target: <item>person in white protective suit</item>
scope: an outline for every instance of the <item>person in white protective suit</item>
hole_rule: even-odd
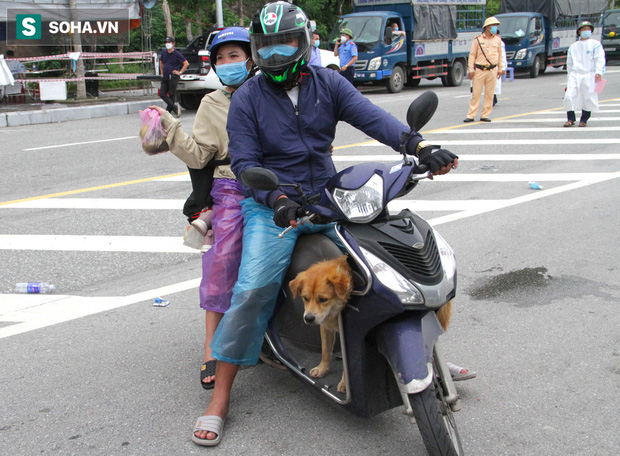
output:
[[[499,77],[496,82],[495,90],[494,91],[493,106],[497,105],[498,100],[497,95],[501,94],[502,81],[503,77]],[[508,65],[507,61],[505,44],[502,39],[501,45],[502,49],[502,61],[504,70],[508,69]],[[499,29],[497,35],[501,35]]]
[[[569,47],[567,58],[568,81],[564,101],[564,106],[567,112],[567,121],[563,127],[572,127],[576,122],[575,111],[581,109],[582,114],[578,125],[585,128],[592,112],[598,112],[598,94],[594,91],[595,85],[600,81],[605,70],[605,53],[600,42],[590,38],[594,29],[593,25],[587,21],[580,23],[577,29],[579,40]]]

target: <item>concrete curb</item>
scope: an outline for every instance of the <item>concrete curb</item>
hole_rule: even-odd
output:
[[[66,107],[26,111],[0,113],[0,127],[11,127],[38,124],[63,122],[67,121],[133,114],[151,105],[164,106],[163,100],[156,98],[147,100],[109,103],[89,106]]]

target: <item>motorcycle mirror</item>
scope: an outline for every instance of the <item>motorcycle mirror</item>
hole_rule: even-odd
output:
[[[241,174],[241,179],[245,185],[253,189],[271,191],[277,189],[279,185],[279,179],[271,170],[259,167],[255,167],[244,170]]]
[[[407,112],[407,123],[413,130],[418,131],[433,117],[438,105],[438,97],[433,91],[427,91],[418,96],[410,105]]]

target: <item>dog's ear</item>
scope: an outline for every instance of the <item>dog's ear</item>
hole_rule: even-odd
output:
[[[350,292],[352,288],[351,279],[349,275],[345,274],[333,274],[327,277],[327,281],[333,286],[337,296],[341,299],[347,299]]]
[[[347,299],[353,287],[352,284],[352,280],[349,266],[347,262],[347,255],[344,255],[338,258],[338,268],[331,274],[327,277],[327,281],[332,284],[337,296],[341,299]]]
[[[303,288],[303,279],[301,276],[301,272],[297,277],[289,282],[289,286],[291,290],[293,299],[295,299],[300,290]]]

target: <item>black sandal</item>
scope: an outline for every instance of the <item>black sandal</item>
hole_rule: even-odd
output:
[[[562,126],[567,127],[571,127],[575,125],[575,121],[568,121]]]
[[[215,380],[208,383],[202,381],[207,377],[214,376],[215,374],[217,362],[216,360],[211,360],[204,363],[201,368],[200,377],[200,381],[201,385],[205,390],[209,390],[214,388]]]

